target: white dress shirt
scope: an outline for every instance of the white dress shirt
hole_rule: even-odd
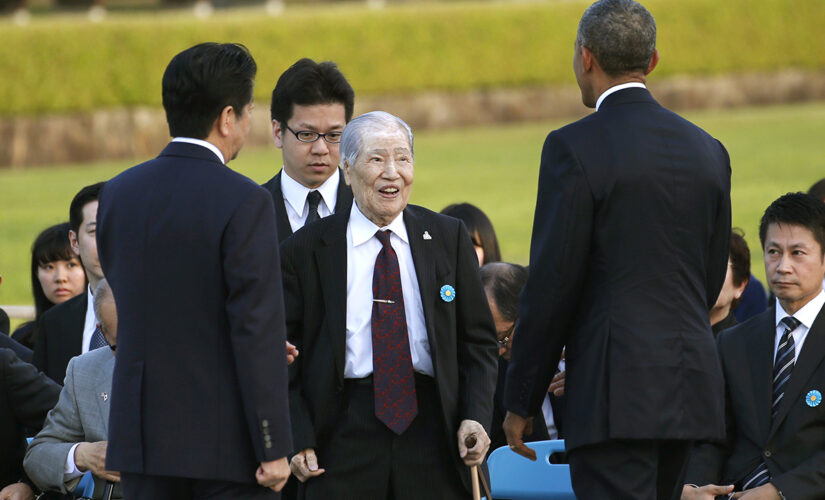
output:
[[[791,334],[794,340],[794,363],[797,360],[809,330],[820,311],[825,303],[825,291],[820,290],[819,294],[811,300],[795,313],[793,317],[800,321],[800,324]],[[776,314],[775,319],[776,329],[774,354],[776,354],[780,341],[786,327],[779,322],[788,315],[776,298]]]
[[[621,84],[611,87],[601,94],[596,103],[596,111],[598,111],[602,102],[605,98],[611,94],[624,89],[629,88],[646,88],[646,86],[639,82],[629,82],[627,83]]]
[[[81,354],[88,352],[90,342],[97,325],[97,322],[94,310],[94,301],[91,286],[87,287],[87,309],[86,311],[81,350]]]
[[[309,214],[309,205],[306,200],[311,190],[290,177],[284,168],[281,172],[281,189],[284,200],[288,217],[292,231],[294,232],[303,227]],[[337,167],[334,172],[322,185],[315,189],[321,194],[322,199],[318,207],[318,214],[322,218],[332,214],[337,201],[337,193],[340,175]]]
[[[346,329],[345,378],[364,378],[373,373],[373,355],[371,326],[373,303],[372,286],[375,262],[382,245],[375,235],[378,230],[388,229],[392,232],[390,240],[398,259],[409,341],[413,367],[416,372],[434,376],[430,345],[428,340],[420,292],[406,228],[403,219],[403,212],[387,226],[380,228],[366,218],[358,208],[357,203],[353,203],[347,229],[347,306]]]
[[[217,156],[221,163],[226,164],[225,158],[222,153],[217,146],[204,140],[185,137],[175,137],[171,142],[180,142],[194,144],[199,145],[208,149],[214,153]]]

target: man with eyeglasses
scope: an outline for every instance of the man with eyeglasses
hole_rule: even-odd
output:
[[[303,57],[281,75],[272,94],[271,110],[273,139],[283,156],[283,169],[263,186],[272,194],[277,220],[278,238],[281,242],[306,224],[340,211],[348,212],[352,204],[352,191],[346,184],[339,170],[340,157],[339,146],[344,127],[352,118],[354,102],[354,91],[334,62],[319,63]]]

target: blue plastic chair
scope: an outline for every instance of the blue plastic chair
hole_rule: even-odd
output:
[[[568,465],[552,464],[549,461],[550,454],[565,451],[564,439],[525,443],[536,452],[537,460],[534,462],[515,453],[506,446],[494,450],[487,460],[491,482],[491,493],[494,498],[503,498],[515,500],[575,500]]]

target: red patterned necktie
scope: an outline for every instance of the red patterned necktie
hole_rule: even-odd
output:
[[[414,374],[408,336],[399,266],[397,256],[390,243],[391,231],[377,231],[376,236],[383,245],[376,259],[373,280],[373,304],[371,325],[373,349],[373,374],[375,409],[375,416],[399,436],[405,431],[418,413]]]

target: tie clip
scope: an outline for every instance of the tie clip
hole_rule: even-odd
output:
[[[383,299],[373,299],[373,302],[376,302],[388,304],[395,304],[395,301],[391,300]]]

